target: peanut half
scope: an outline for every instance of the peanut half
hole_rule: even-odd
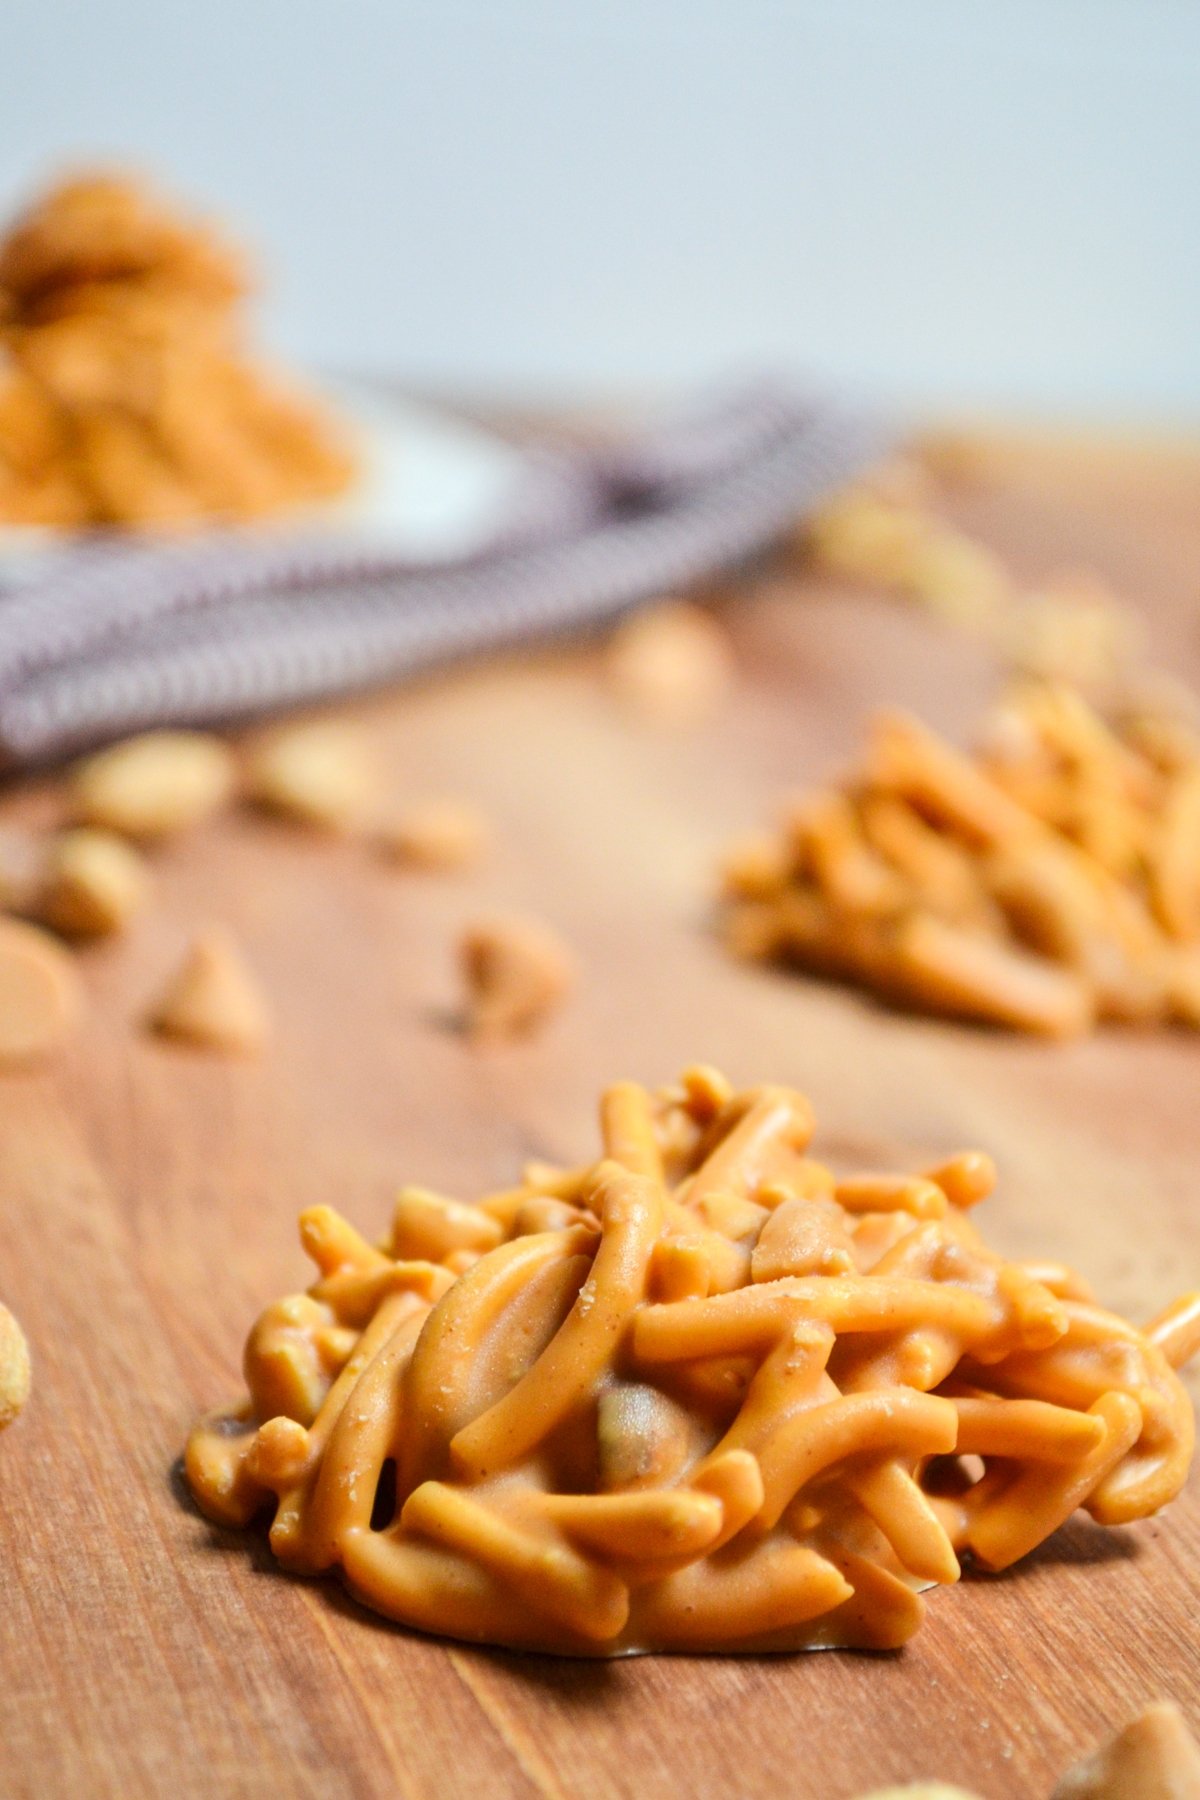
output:
[[[349,832],[362,825],[371,807],[376,785],[375,769],[359,734],[342,723],[318,720],[284,727],[263,738],[251,753],[247,774],[249,795],[258,805],[292,820],[332,832]]]
[[[128,841],[109,831],[81,826],[62,833],[52,841],[47,854],[46,867],[35,910],[43,921],[66,936],[99,936],[121,931],[145,904],[149,894],[149,876],[143,857]]]
[[[235,785],[236,765],[232,752],[222,740],[210,734],[187,731],[153,731],[121,742],[84,760],[76,767],[72,782],[75,818],[81,823],[107,829],[139,840],[170,836],[202,822],[229,801]]]

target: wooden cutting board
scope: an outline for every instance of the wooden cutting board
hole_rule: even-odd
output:
[[[589,1156],[598,1089],[617,1075],[658,1082],[702,1058],[739,1080],[782,1079],[811,1093],[829,1156],[916,1162],[965,1145],[986,1146],[1003,1172],[984,1225],[1004,1250],[1076,1262],[1107,1301],[1141,1319],[1200,1276],[1200,1041],[1116,1031],[1064,1048],[892,1015],[839,990],[733,966],[711,935],[708,891],[721,844],[850,751],[873,704],[898,701],[953,731],[967,728],[993,679],[984,653],[895,606],[780,575],[726,604],[740,669],[736,694],[707,727],[681,736],[654,731],[617,710],[589,649],[486,666],[356,705],[403,795],[463,794],[483,806],[498,834],[487,868],[456,879],[397,874],[366,853],[236,814],[160,855],[157,908],[124,942],[86,954],[89,1024],[54,1071],[0,1082],[0,1292],[27,1325],[37,1372],[31,1407],[0,1443],[0,1795],[634,1797],[763,1795],[839,1800],[885,1782],[936,1775],[1000,1798],[1044,1795],[1063,1766],[1153,1696],[1175,1696],[1200,1727],[1200,1483],[1156,1521],[1113,1533],[1075,1522],[1017,1571],[932,1595],[925,1629],[903,1653],[581,1663],[466,1649],[409,1635],[360,1609],[334,1584],[279,1573],[259,1536],[215,1531],[190,1506],[177,1462],[192,1417],[238,1390],[240,1345],[259,1306],[308,1280],[293,1224],[302,1206],[330,1200],[372,1235],[384,1228],[392,1189],[406,1179],[467,1196],[510,1182],[523,1158]],[[1080,560],[1100,568],[1144,608],[1154,649],[1179,672],[1200,678],[1200,459],[1021,448],[983,458],[957,512],[1031,576]],[[457,926],[493,904],[530,910],[557,924],[577,948],[584,974],[575,1001],[541,1038],[509,1048],[470,1050],[448,1026]],[[225,1063],[154,1042],[137,1022],[191,929],[217,919],[234,927],[273,1000],[275,1042],[258,1063]],[[7,811],[52,812],[45,792],[12,797]]]

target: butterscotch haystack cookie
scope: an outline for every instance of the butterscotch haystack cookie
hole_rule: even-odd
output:
[[[259,988],[229,933],[214,927],[196,937],[150,1014],[149,1022],[160,1034],[225,1054],[249,1054],[260,1050],[269,1033],[269,1015]]]
[[[469,1035],[482,1039],[524,1035],[542,1024],[562,1004],[575,980],[575,960],[557,933],[540,921],[516,915],[497,915],[469,924],[459,940],[458,950],[465,991],[463,1021]]]
[[[316,409],[246,358],[241,308],[248,284],[243,261],[208,225],[186,218],[137,180],[96,172],[63,183],[41,198],[0,243],[0,521],[61,526],[176,525],[211,517],[234,519],[263,515],[338,494],[353,477],[353,461],[333,425]]]
[[[77,1026],[83,1005],[81,985],[71,956],[55,939],[35,925],[3,917],[0,921],[0,1069],[18,1069],[39,1065],[59,1050]]]
[[[1101,1309],[1068,1268],[1007,1262],[988,1247],[967,1218],[995,1175],[986,1156],[963,1154],[924,1174],[839,1176],[808,1156],[814,1121],[805,1097],[780,1086],[734,1092],[716,1071],[697,1067],[658,1095],[622,1081],[601,1100],[602,1160],[566,1171],[536,1167],[520,1185],[468,1207],[420,1189],[402,1192],[391,1229],[378,1249],[325,1205],[301,1215],[301,1238],[319,1273],[310,1290],[268,1306],[246,1344],[247,1399],[197,1425],[186,1448],[187,1477],[202,1508],[223,1525],[245,1525],[269,1507],[273,1551],[295,1572],[339,1570],[362,1601],[402,1622],[448,1636],[589,1656],[657,1649],[778,1649],[805,1644],[897,1647],[920,1625],[923,1587],[957,1580],[962,1558],[998,1570],[1028,1554],[1082,1505],[1102,1525],[1126,1523],[1158,1510],[1180,1490],[1193,1452],[1193,1410],[1174,1369],[1200,1345],[1200,1294],[1178,1302],[1143,1330]]]
[[[27,1342],[19,1324],[9,1309],[0,1302],[0,1431],[11,1425],[28,1400],[31,1387],[31,1364]]]
[[[1077,1034],[1099,1020],[1200,1024],[1200,742],[1184,726],[1145,716],[1107,722],[1070,687],[1036,684],[1021,689],[990,721],[981,749],[967,755],[907,715],[878,718],[864,758],[844,782],[794,806],[777,834],[734,851],[725,869],[726,927],[730,944],[745,956],[782,961],[857,982],[902,1005],[1057,1036]]]

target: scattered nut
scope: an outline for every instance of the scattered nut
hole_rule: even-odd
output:
[[[1176,1706],[1161,1701],[1151,1706],[1105,1745],[1062,1777],[1055,1789],[1051,1800],[1194,1800],[1200,1793],[1200,1748]]]
[[[57,1049],[77,1022],[82,1005],[79,977],[69,954],[55,939],[35,925],[5,918],[0,921],[0,1068],[15,1068],[37,1064]]]
[[[125,839],[107,831],[82,826],[65,832],[53,840],[48,852],[46,869],[36,907],[39,918],[56,930],[68,936],[96,936],[121,931],[144,905],[149,893],[148,873],[142,855]]]
[[[359,733],[339,722],[321,721],[283,727],[261,740],[251,755],[248,771],[249,797],[267,809],[304,824],[335,832],[349,831],[363,823],[375,792],[375,772]]]
[[[477,862],[484,852],[488,839],[487,825],[481,814],[467,804],[451,801],[432,801],[413,807],[394,820],[385,821],[377,828],[376,837],[380,849],[388,856],[407,865],[427,870],[444,871],[462,868]]]
[[[460,941],[460,959],[467,989],[466,1024],[470,1034],[482,1037],[515,1035],[534,1028],[560,1004],[574,981],[574,959],[556,934],[538,921],[505,916],[477,923],[468,928]]]
[[[0,1432],[11,1425],[27,1401],[31,1385],[31,1367],[28,1346],[18,1321],[7,1307],[0,1303]]]
[[[74,814],[78,821],[138,839],[151,839],[171,835],[202,822],[228,801],[234,789],[237,768],[230,748],[220,739],[210,734],[185,731],[154,731],[127,740],[86,759],[76,767],[73,779]]]
[[[685,601],[666,601],[632,615],[617,628],[607,650],[607,672],[615,692],[632,710],[655,722],[670,725],[692,724],[709,715],[732,683],[733,661],[727,635],[708,613]]]
[[[150,1022],[159,1033],[222,1053],[252,1053],[260,1049],[268,1033],[268,1016],[260,991],[231,938],[220,928],[213,928],[197,937],[152,1013]]]

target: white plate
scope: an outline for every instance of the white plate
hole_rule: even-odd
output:
[[[527,470],[520,452],[484,429],[425,404],[346,385],[326,389],[330,403],[357,438],[363,471],[354,489],[335,503],[268,524],[235,528],[253,531],[286,529],[286,523],[353,525],[355,531],[400,554],[421,561],[449,561],[481,548],[510,516]],[[44,527],[0,525],[0,582],[9,585],[49,574],[55,562],[69,557],[79,541],[73,534]]]

